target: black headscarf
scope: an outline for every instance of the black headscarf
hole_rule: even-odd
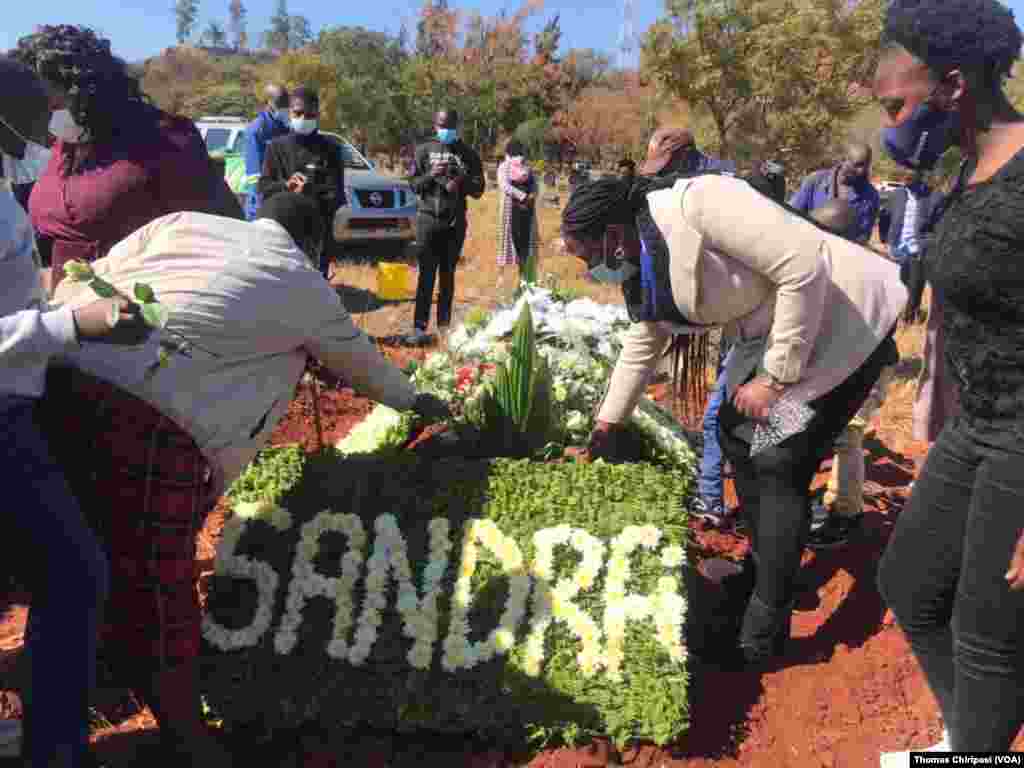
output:
[[[638,212],[647,207],[646,195],[651,192],[672,187],[678,179],[687,175],[674,175],[669,177],[605,178],[581,184],[575,188],[563,211],[562,220],[562,234],[575,237],[599,237],[608,226],[631,222]]]
[[[577,186],[570,197],[563,212],[561,230],[563,235],[584,238],[600,238],[608,226],[632,223],[637,215],[647,209],[647,195],[652,192],[673,187],[678,180],[708,175],[733,175],[710,171],[693,173],[681,173],[659,177],[641,176],[634,179],[604,178]],[[776,185],[759,173],[745,179],[751,186],[763,195],[796,216],[815,225],[820,229],[825,230],[806,213],[791,206],[780,196]]]
[[[323,225],[321,211],[316,201],[309,196],[290,192],[284,192],[273,196],[263,203],[256,214],[256,219],[269,219],[275,221],[285,229],[300,248],[304,248],[311,243],[318,242],[323,232]]]

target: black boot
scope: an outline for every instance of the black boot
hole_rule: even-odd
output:
[[[747,664],[758,665],[783,654],[786,642],[790,637],[793,602],[788,602],[780,606],[770,606],[762,601],[755,591],[751,596],[744,617],[739,639],[740,648]]]
[[[744,661],[739,649],[739,635],[746,608],[755,585],[756,568],[750,555],[741,563],[723,558],[710,558],[702,561],[697,570],[700,576],[691,591],[692,610],[687,614],[692,628],[689,635],[691,653],[707,663],[724,668],[743,667]]]

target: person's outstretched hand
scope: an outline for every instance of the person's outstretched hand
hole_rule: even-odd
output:
[[[119,297],[96,300],[74,311],[73,315],[78,338],[103,343],[128,346],[138,345],[146,341],[154,329],[143,319],[139,305],[123,297]]]
[[[421,393],[417,397],[413,405],[413,411],[421,417],[431,423],[436,422],[445,421],[451,418],[451,412],[449,407],[445,402],[433,395],[425,393]]]
[[[619,451],[619,441],[623,429],[621,425],[598,421],[595,425],[586,448],[567,448],[564,454],[586,463],[600,458],[609,461],[613,461],[617,459]]]

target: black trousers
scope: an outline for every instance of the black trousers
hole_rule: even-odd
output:
[[[422,213],[417,220],[417,232],[419,273],[414,318],[414,326],[421,331],[427,330],[433,296],[435,279],[439,276],[439,297],[437,311],[437,326],[450,326],[454,296],[455,270],[466,238],[467,224],[465,219],[456,220],[453,225]]]
[[[512,206],[510,218],[510,234],[517,258],[520,276],[523,276],[528,264],[533,224],[534,208],[523,206],[513,201],[508,203]]]
[[[1007,751],[1024,721],[1024,592],[1010,591],[1005,578],[1018,537],[1024,529],[1024,443],[1019,425],[999,433],[973,428],[960,416],[948,423],[931,449],[905,509],[901,513],[879,568],[879,588],[905,634],[940,706],[953,751]]]
[[[32,182],[24,184],[12,184],[12,191],[18,203],[27,211],[29,207],[29,199],[35,182]]]
[[[733,434],[733,429],[746,420],[731,401],[724,402],[719,413],[719,439],[723,453],[732,464],[743,517],[748,523],[752,550],[757,566],[755,596],[772,612],[783,614],[793,599],[794,586],[810,527],[809,496],[811,484],[820,464],[831,452],[836,439],[861,407],[885,366],[892,363],[895,347],[890,335],[856,371],[835,389],[810,404],[816,413],[804,431],[751,458],[749,444]]]

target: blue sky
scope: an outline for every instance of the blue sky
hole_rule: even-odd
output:
[[[44,0],[40,5],[22,0],[9,0],[0,23],[0,48],[6,50],[14,46],[19,37],[31,32],[36,24],[75,23],[94,27],[111,39],[114,52],[132,62],[159,53],[162,49],[175,43],[175,25],[171,9],[174,0],[119,0],[117,4],[95,0]],[[622,15],[622,0],[546,0],[543,12],[534,18],[531,31],[556,13],[561,13],[564,47],[592,47],[609,51],[617,47]],[[413,22],[422,0],[373,0],[341,3],[324,0],[288,0],[289,13],[306,15],[315,31],[325,26],[354,25],[397,33],[403,17]],[[243,0],[248,10],[250,36],[265,29],[277,0]],[[663,0],[634,0],[634,29],[638,34],[663,13]],[[452,0],[450,5],[462,9],[476,9],[488,16],[503,9],[515,10],[519,0]],[[226,22],[229,0],[200,0],[201,28],[212,17]]]
[[[158,53],[175,42],[175,25],[171,9],[174,0],[121,0],[116,4],[94,0],[46,0],[37,7],[32,1],[8,0],[0,27],[0,50],[12,48],[19,37],[30,32],[39,23],[75,23],[94,27],[111,39],[115,53],[132,62]],[[556,13],[561,13],[564,47],[591,47],[612,52],[617,47],[622,16],[622,0],[546,0],[543,12],[532,19],[531,32]],[[325,26],[354,25],[396,33],[404,17],[414,29],[415,16],[423,0],[367,0],[341,3],[324,0],[288,0],[289,12],[308,17],[315,31]],[[634,29],[639,37],[647,26],[663,14],[664,0],[634,0]],[[244,0],[249,13],[250,36],[265,30],[277,0]],[[487,15],[518,7],[518,0],[451,0],[451,6],[463,9],[476,9]],[[201,29],[210,18],[226,21],[229,0],[200,0]],[[1008,4],[1024,26],[1024,0],[1009,0]]]

